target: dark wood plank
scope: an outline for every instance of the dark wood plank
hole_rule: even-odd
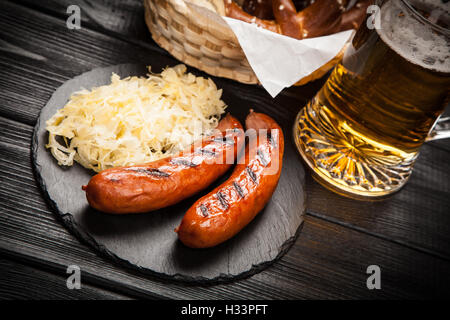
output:
[[[450,259],[450,163],[449,159],[450,153],[445,149],[424,145],[409,182],[402,190],[387,200],[375,202],[366,202],[350,200],[327,190],[312,179],[311,175],[307,175],[307,209],[309,213],[347,226],[370,231],[370,233],[381,237],[388,238],[396,242]]]
[[[65,20],[69,17],[66,9],[71,5],[76,5],[80,7],[81,28],[87,28],[101,31],[103,33],[107,33],[119,38],[140,43],[142,45],[146,45],[145,42],[152,43],[150,34],[144,20],[144,11],[143,0],[47,0],[43,0],[38,2],[31,0],[20,0],[15,2]]]
[[[5,57],[11,59],[4,64],[5,69],[9,69],[14,62],[20,66],[14,70],[18,73],[14,76],[21,77],[27,79],[27,76],[30,75],[28,79],[32,80],[36,79],[36,81],[31,83],[36,86],[35,90],[31,90],[27,82],[22,82],[23,87],[12,86],[9,92],[6,92],[4,101],[10,102],[12,98],[13,107],[8,115],[15,117],[17,113],[21,113],[24,107],[28,107],[28,104],[33,104],[36,100],[42,103],[40,106],[42,106],[53,91],[55,87],[54,83],[60,83],[71,76],[70,73],[77,74],[89,68],[82,66],[81,68],[77,63],[75,66],[76,71],[72,68],[66,71],[62,72],[63,69],[60,65],[56,70],[51,68],[52,64],[48,62],[43,64],[40,64],[39,54],[35,55],[30,53],[34,53],[34,51],[25,49],[25,52],[19,50],[19,53],[14,53],[17,52],[9,47],[10,50]],[[39,103],[37,109],[28,109],[31,111],[28,113],[24,111],[20,120],[24,120],[29,123],[34,123],[39,107]],[[25,63],[22,65],[17,60],[17,54],[22,57],[26,61],[33,61],[30,63]],[[285,106],[289,104],[284,104],[282,99],[277,99],[274,106],[281,105]],[[78,59],[82,59],[85,54],[84,52],[75,54],[76,58],[75,61]],[[364,230],[372,231],[373,224],[367,223]],[[435,222],[439,226],[442,220],[438,218],[430,219],[430,220]],[[42,45],[45,47],[46,39],[39,41],[37,48]],[[71,56],[72,55],[68,47],[66,51],[63,50],[63,54]],[[394,225],[392,231],[398,231],[398,227],[402,228],[403,226]],[[42,99],[38,94],[42,93],[42,89],[45,93]],[[385,221],[391,221],[388,213]],[[24,180],[31,184],[34,181],[27,179]],[[259,99],[260,97],[259,95],[255,94],[254,99]],[[382,227],[385,222],[383,218],[380,222]],[[318,197],[317,200],[319,201],[323,201],[323,197]],[[54,24],[58,25],[58,20],[53,20]],[[51,29],[55,26],[51,24],[47,27]],[[30,66],[34,67],[35,69],[29,72]],[[48,90],[45,89],[46,84],[50,84]],[[425,216],[429,216],[429,212],[427,210]],[[39,87],[42,82],[44,89]],[[415,234],[405,233],[414,237]],[[20,174],[15,176],[20,179],[21,175]],[[355,215],[356,214],[365,211],[356,211]],[[54,46],[55,51],[59,46]],[[60,76],[66,74],[65,73],[70,75],[66,76]],[[105,55],[106,50],[101,53]],[[265,98],[266,98],[262,93],[261,97]],[[70,43],[66,39],[66,44]],[[92,66],[97,66],[94,62]],[[24,200],[27,200],[27,197],[24,197]],[[432,243],[437,240],[431,240]],[[13,91],[18,88],[17,92]],[[20,109],[16,108],[21,105]],[[4,28],[1,30],[9,30]],[[10,92],[15,93],[16,94],[10,94]],[[347,223],[345,219],[343,223]],[[35,23],[36,27],[39,24]],[[419,242],[424,239],[419,239]],[[91,37],[94,39],[95,35]],[[37,68],[36,65],[41,66]],[[393,213],[392,215],[394,218],[395,216]],[[47,224],[43,224],[44,227]],[[386,231],[383,228],[382,231]],[[110,40],[105,40],[106,42]],[[34,206],[32,204],[31,208]],[[426,235],[429,237],[429,234]],[[11,55],[11,51],[13,52]],[[23,102],[27,102],[24,104]],[[302,102],[298,104],[302,104]]]
[[[156,278],[144,276],[136,272],[118,267],[103,257],[97,256],[91,248],[81,243],[63,227],[43,201],[32,175],[30,160],[30,141],[33,127],[0,117],[0,180],[0,251],[9,257],[22,259],[53,272],[64,273],[69,264],[80,265],[86,283],[134,297],[193,299],[209,298],[214,299],[271,299],[326,298],[342,299],[351,298],[426,298],[449,295],[450,270],[448,261],[357,231],[308,215],[299,237],[293,246],[283,258],[262,272],[240,281],[212,286],[194,286],[162,281]],[[367,290],[366,285],[366,267],[371,264],[380,265],[382,272],[382,290]]]
[[[142,62],[161,52],[125,42],[86,28],[76,31],[69,31],[65,26],[64,20],[50,16],[9,3],[2,2],[0,14],[0,38],[2,54],[0,58],[0,71],[2,75],[0,90],[0,98],[3,102],[0,115],[34,125],[39,112],[56,88],[69,78],[96,67],[125,62]],[[450,250],[448,246],[449,228],[448,217],[448,160],[446,149],[434,143],[424,147],[425,152],[419,160],[411,181],[405,189],[388,201],[373,204],[346,199],[329,192],[309,179],[308,184],[308,208],[311,214],[317,214],[337,223],[395,241],[442,256],[448,257]],[[263,89],[239,84],[222,78],[219,82],[230,84],[234,94],[242,97],[247,101],[250,107],[256,103],[264,103],[277,116],[293,119],[296,113],[321,85],[321,80],[304,87],[287,90],[275,99],[271,99]],[[167,61],[176,62],[167,55]],[[450,145],[448,140],[442,144]]]
[[[155,46],[152,50],[120,40],[86,28],[79,30],[67,30],[64,20],[39,13],[27,8],[6,2],[2,2],[0,13],[0,71],[3,75],[0,88],[0,97],[5,103],[1,109],[0,114],[26,123],[33,124],[37,117],[38,113],[55,89],[66,80],[91,69],[98,67],[131,62],[144,63],[150,60],[152,55],[157,54],[169,55],[161,49]]]
[[[83,283],[82,270],[81,273],[81,289],[68,289],[66,283],[67,278],[71,274],[62,275],[40,270],[34,267],[10,260],[0,256],[0,300],[19,300],[28,299],[39,300],[71,300],[75,299],[90,300],[124,300],[129,299],[129,297],[115,293]]]

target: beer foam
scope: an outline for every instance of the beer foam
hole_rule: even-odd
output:
[[[420,66],[424,68],[439,72],[450,73],[450,40],[448,35],[438,34],[428,25],[424,28],[424,23],[420,21],[415,17],[406,9],[404,4],[397,0],[390,0],[382,6],[381,11],[380,24],[381,28],[377,28],[377,32],[385,43],[398,54],[412,63]],[[420,8],[426,7],[432,16],[441,14],[449,16],[449,5],[443,3],[439,0],[420,0]]]

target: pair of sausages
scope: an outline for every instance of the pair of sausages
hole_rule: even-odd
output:
[[[204,248],[214,246],[232,237],[248,224],[267,203],[275,190],[281,171],[284,148],[284,140],[282,130],[276,122],[266,115],[251,111],[246,120],[248,142],[244,149],[245,135],[238,120],[229,115],[220,121],[217,133],[202,139],[201,143],[195,143],[179,154],[143,165],[110,169],[102,171],[91,179],[87,186],[83,186],[88,201],[91,206],[100,211],[117,214],[148,212],[175,204],[203,190],[228,170],[236,158],[238,163],[229,179],[199,200],[187,211],[180,224],[175,230],[183,244],[193,248]]]

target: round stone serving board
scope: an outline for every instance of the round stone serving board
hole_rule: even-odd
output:
[[[191,249],[184,246],[177,238],[174,228],[178,225],[187,209],[201,196],[225,180],[232,170],[205,191],[174,206],[150,213],[126,215],[109,215],[96,211],[89,207],[81,186],[87,183],[94,173],[77,164],[71,167],[60,167],[45,146],[48,140],[45,123],[55,112],[66,104],[71,94],[83,88],[88,89],[110,83],[112,71],[123,77],[133,75],[143,76],[148,72],[144,65],[126,64],[96,69],[71,79],[57,89],[47,104],[42,110],[34,131],[32,150],[33,162],[36,178],[50,207],[61,219],[64,225],[84,242],[89,244],[100,254],[107,257],[124,266],[135,268],[152,275],[179,281],[206,283],[227,281],[251,275],[259,271],[284,254],[295,240],[302,224],[305,205],[304,180],[304,170],[292,140],[292,119],[280,119],[273,115],[283,128],[285,136],[285,153],[281,177],[277,188],[268,204],[249,225],[233,238],[217,247],[206,249]],[[223,88],[223,99],[228,105],[227,111],[234,115],[243,123],[250,107],[249,102],[242,98],[242,93],[233,93],[230,82],[214,79],[219,88]],[[259,105],[253,101],[251,107],[260,112],[271,113],[266,104]],[[163,65],[152,64],[152,71],[160,72]],[[194,70],[189,71],[203,75]]]

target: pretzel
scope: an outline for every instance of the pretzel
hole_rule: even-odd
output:
[[[375,2],[372,0],[365,0],[361,1],[358,1],[353,7],[348,10],[342,15],[342,19],[339,31],[343,31],[351,29],[358,29],[360,25],[364,22],[367,11],[368,6]]]
[[[274,17],[272,7],[272,0],[245,0],[242,5],[242,10],[256,17],[261,19],[270,20],[274,19]]]
[[[302,39],[323,36],[358,27],[364,19],[367,8],[374,0],[366,0],[358,1],[351,9],[345,10],[350,1],[346,0],[319,0],[313,1],[302,10],[298,12],[292,0],[249,0],[244,2],[244,7],[250,8],[250,13],[244,11],[238,4],[231,0],[224,0],[226,16],[241,20],[245,22],[252,23],[271,31],[297,39]],[[270,2],[272,5],[273,20],[261,18],[258,16],[265,17],[269,16],[265,13]]]

